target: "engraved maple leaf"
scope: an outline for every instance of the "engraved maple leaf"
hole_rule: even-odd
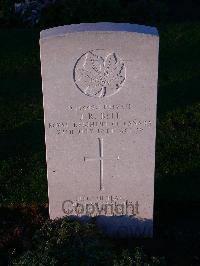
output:
[[[111,53],[104,58],[92,52],[88,52],[85,56],[85,60],[82,68],[78,70],[78,78],[79,84],[86,95],[99,97],[103,97],[110,94],[114,94],[119,88],[125,79],[125,68],[124,64],[118,59],[115,53]]]

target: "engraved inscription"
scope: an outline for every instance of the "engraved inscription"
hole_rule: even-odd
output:
[[[104,189],[103,184],[103,179],[104,175],[103,177],[104,165],[104,160],[112,160],[116,159],[119,160],[119,156],[116,157],[118,158],[105,158],[103,154],[103,138],[98,138],[99,146],[99,156],[98,158],[94,158],[84,157],[84,160],[85,162],[90,161],[95,161],[99,160],[100,164],[100,191],[102,191]]]
[[[78,88],[87,96],[100,98],[107,97],[113,95],[118,92],[123,85],[126,77],[126,71],[124,63],[115,52],[109,52],[102,49],[95,50],[89,51],[81,56],[77,61],[75,65],[73,74],[75,83]]]
[[[66,135],[70,136],[91,135],[100,135],[123,134],[139,134],[151,128],[152,126],[152,121],[146,117],[139,118],[134,114],[135,108],[132,104],[128,103],[126,104],[104,105],[99,105],[67,106],[65,110],[67,111],[68,120],[52,121],[48,121],[48,129],[60,136]]]

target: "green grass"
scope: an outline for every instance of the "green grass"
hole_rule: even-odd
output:
[[[124,249],[120,247],[118,243],[106,238],[97,229],[95,225],[91,224],[82,224],[64,219],[56,222],[46,222],[40,230],[34,235],[32,249],[27,251],[20,258],[15,260],[13,264],[17,266],[28,265],[37,266],[39,261],[41,266],[52,265],[52,266],[65,265],[80,265],[111,266],[133,266],[131,265],[140,266],[158,266],[156,265],[167,266],[164,258],[149,256],[144,253],[142,249],[134,246],[131,248]]]
[[[199,252],[200,234],[199,230],[200,182],[199,172],[200,168],[200,92],[199,88],[200,72],[200,23],[186,23],[182,24],[159,25],[160,39],[159,79],[158,92],[158,111],[156,153],[155,196],[155,230],[154,239],[137,241],[136,239],[119,242],[102,238],[93,225],[80,225],[69,222],[61,221],[54,223],[48,221],[44,223],[48,216],[48,210],[43,207],[38,211],[39,205],[48,202],[47,187],[42,98],[39,53],[39,30],[23,29],[0,30],[1,41],[0,46],[0,204],[7,207],[1,207],[0,233],[3,237],[0,241],[0,263],[16,260],[16,265],[38,265],[38,261],[43,265],[62,265],[66,262],[71,265],[105,265],[105,260],[111,265],[119,266],[126,265],[165,265],[165,261],[158,257],[166,256],[167,265],[179,265],[184,266],[200,264]],[[133,249],[139,246],[144,246],[145,255],[140,249]],[[33,207],[29,203],[36,203]]]

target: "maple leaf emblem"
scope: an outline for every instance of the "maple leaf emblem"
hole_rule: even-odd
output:
[[[76,84],[81,91],[86,95],[93,97],[106,97],[115,94],[121,87],[125,80],[125,68],[124,63],[120,61],[115,53],[110,53],[104,57],[95,53],[95,51],[90,51],[84,55],[84,60],[81,56],[82,60],[81,67],[76,67],[74,75],[74,79]]]

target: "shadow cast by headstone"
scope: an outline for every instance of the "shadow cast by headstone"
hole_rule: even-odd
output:
[[[72,220],[76,220],[85,223],[91,223],[89,222],[95,223],[98,229],[104,234],[109,237],[120,238],[133,238],[131,237],[140,238],[152,238],[153,236],[153,220],[151,219],[146,219],[138,218],[134,216],[120,215],[122,216],[109,216],[101,215],[94,217],[93,217],[85,215],[80,217],[78,216],[68,216],[68,218]]]

